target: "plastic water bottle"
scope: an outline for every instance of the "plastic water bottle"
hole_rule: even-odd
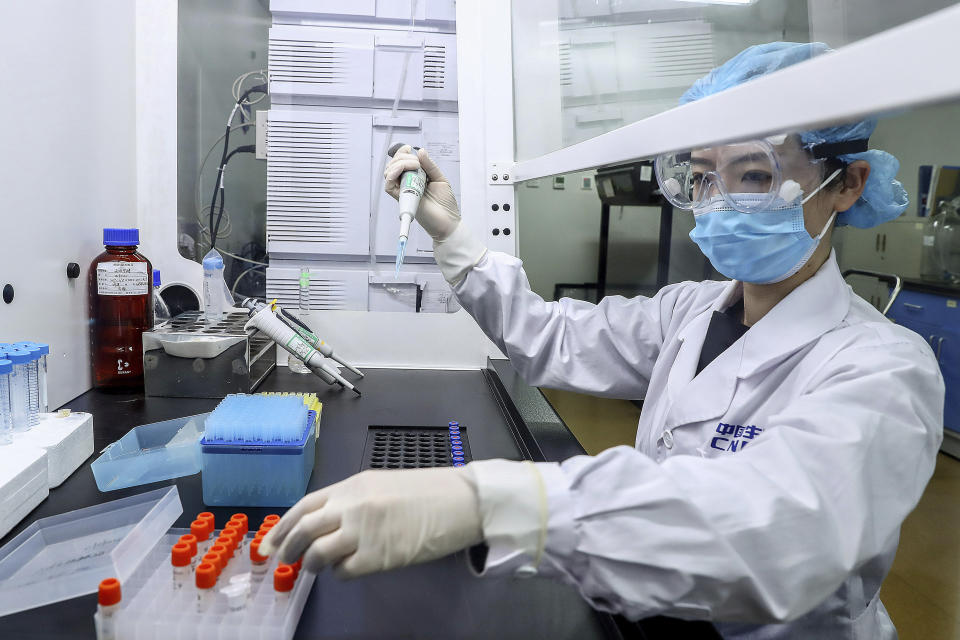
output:
[[[27,431],[31,426],[29,394],[29,381],[28,368],[32,358],[29,351],[15,349],[6,352],[5,358],[12,363],[12,370],[10,374],[10,402],[13,431],[18,432]]]
[[[153,298],[154,320],[154,327],[167,321],[171,318],[171,314],[167,305],[159,293],[161,282],[160,270],[154,268],[153,273]]]
[[[13,367],[12,362],[6,359],[0,359],[0,445],[9,444],[13,441],[12,436],[13,430],[10,401],[10,377]]]
[[[310,273],[308,268],[301,268],[299,280],[298,318],[306,324],[306,321],[309,316],[310,304]],[[307,374],[311,373],[310,369],[300,360],[291,354],[288,354],[288,366],[291,372],[302,374]]]
[[[88,277],[90,330],[90,346],[93,383],[95,387],[135,390],[143,387],[143,360],[142,333],[153,328],[152,285],[152,266],[149,260],[137,252],[139,229],[107,229],[102,233],[106,251],[92,261]]]

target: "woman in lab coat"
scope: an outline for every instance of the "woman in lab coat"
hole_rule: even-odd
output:
[[[402,150],[386,168],[386,189],[396,197],[400,173],[423,166],[430,182],[416,219],[435,239],[435,257],[461,302],[530,384],[619,398],[646,398],[634,448],[623,446],[556,464],[490,460],[455,469],[366,472],[304,497],[276,526],[260,546],[315,569],[330,565],[347,577],[432,559],[474,545],[473,562],[480,575],[550,576],[575,584],[594,607],[636,619],[659,615],[712,620],[726,638],[895,638],[896,632],[877,594],[896,552],[900,525],[916,504],[932,472],[941,437],[944,388],[936,360],[922,338],[888,321],[844,284],[829,242],[834,223],[870,227],[898,216],[907,205],[893,156],[865,146],[876,122],[867,122],[661,156],[655,164],[662,191],[677,207],[692,210],[697,224],[691,236],[728,281],[672,284],[651,298],[607,297],[597,305],[569,299],[547,303],[531,291],[519,259],[487,250],[463,225],[450,186],[426,153]],[[682,100],[694,100],[821,53],[824,45],[777,43],[749,48],[695,84]]]

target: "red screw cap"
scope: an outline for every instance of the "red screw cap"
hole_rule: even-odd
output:
[[[197,554],[197,538],[192,534],[183,534],[178,540],[178,542],[186,543],[190,546],[191,552],[191,557]]]
[[[292,566],[284,564],[280,564],[274,572],[274,587],[276,592],[288,592],[292,590],[295,582],[295,573]]]
[[[105,606],[115,605],[121,601],[121,586],[119,581],[115,578],[109,578],[104,580],[99,584],[98,595],[98,604]]]
[[[212,526],[209,521],[197,519],[192,522],[190,528],[191,534],[195,536],[198,541],[204,541],[208,539],[212,530]]]
[[[218,573],[216,568],[212,563],[204,562],[197,567],[196,574],[196,586],[201,589],[208,589],[213,587],[216,583]]]
[[[179,542],[171,548],[171,564],[176,567],[182,567],[190,565],[193,554],[190,553],[190,547],[189,543]]]
[[[259,563],[266,562],[268,558],[259,554],[260,540],[254,540],[250,545],[250,556],[251,562],[255,563]]]

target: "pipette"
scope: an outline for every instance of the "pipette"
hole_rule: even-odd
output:
[[[245,328],[254,327],[260,330],[288,352],[300,359],[315,374],[329,384],[337,384],[354,392],[359,396],[360,392],[356,387],[340,375],[336,369],[325,363],[323,355],[303,338],[285,321],[279,316],[275,304],[267,304],[251,298],[247,298],[242,303],[243,307],[249,309],[250,317]]]
[[[403,263],[406,245],[408,239],[410,226],[414,218],[424,191],[426,183],[426,174],[422,169],[405,171],[400,177],[399,209],[400,213],[400,230],[396,258],[395,277],[398,277],[400,268]],[[388,151],[389,157],[394,157],[397,152],[405,143],[400,142],[392,146]],[[420,147],[413,147],[414,151],[418,151]]]

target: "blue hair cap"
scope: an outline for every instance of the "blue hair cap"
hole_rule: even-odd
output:
[[[739,85],[756,78],[831,51],[825,43],[805,43],[775,42],[749,47],[695,82],[680,98],[680,104],[689,103]],[[870,164],[870,173],[861,196],[850,209],[838,213],[837,224],[867,229],[897,218],[908,207],[908,197],[900,182],[895,179],[900,165],[895,157],[885,151],[869,150],[863,152],[840,155],[839,159],[847,163],[862,160]],[[871,119],[800,133],[800,139],[805,148],[824,143],[832,143],[869,138],[876,127],[877,119]]]

